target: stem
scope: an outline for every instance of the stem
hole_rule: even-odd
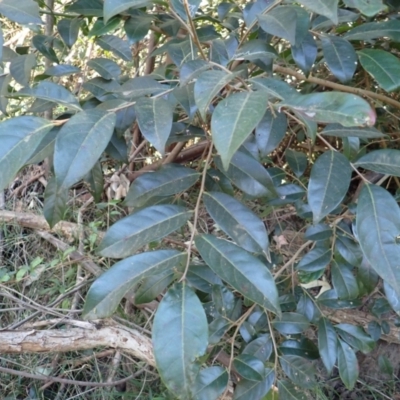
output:
[[[184,272],[179,282],[185,280],[189,268],[191,257],[192,249],[198,221],[200,205],[202,200],[202,196],[204,192],[205,184],[207,173],[208,166],[210,162],[212,155],[213,149],[213,145],[210,145],[203,171],[199,194],[197,200],[194,212],[194,217],[193,228],[188,246],[187,255],[187,260]]]

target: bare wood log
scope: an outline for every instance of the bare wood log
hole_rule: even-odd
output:
[[[82,328],[70,328],[63,330],[52,329],[50,330],[6,330],[0,331],[0,354],[7,354],[35,353],[48,352],[58,352],[77,351],[91,349],[98,347],[108,347],[120,349],[145,362],[149,365],[155,366],[155,362],[152,347],[151,340],[147,337],[136,330],[121,326],[108,326],[96,328],[96,324],[81,322]]]

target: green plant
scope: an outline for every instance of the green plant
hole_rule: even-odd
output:
[[[400,75],[398,52],[400,22],[393,13],[400,8],[395,1],[260,0],[242,5],[228,2],[117,0],[81,0],[59,3],[55,12],[32,0],[20,0],[20,9],[13,8],[14,0],[1,0],[0,13],[12,21],[32,28],[30,47],[3,49],[4,74],[0,78],[0,110],[8,117],[0,125],[0,185],[4,190],[24,165],[52,158],[54,174],[46,188],[43,213],[51,227],[64,218],[70,189],[85,179],[97,203],[102,200],[104,171],[124,173],[132,182],[123,204],[131,213],[110,226],[97,249],[100,256],[119,259],[89,287],[82,316],[91,321],[111,316],[129,291],[135,288],[135,304],[148,302],[163,294],[155,316],[152,332],[157,369],[168,390],[179,399],[216,399],[226,391],[230,377],[236,380],[234,399],[262,399],[278,387],[279,400],[304,398],[318,385],[313,360],[321,357],[329,374],[336,364],[345,387],[353,388],[358,378],[357,351],[370,352],[381,332],[378,322],[367,331],[348,323],[332,324],[327,310],[360,307],[362,297],[373,292],[382,277],[387,301],[397,313],[400,295],[400,214],[398,203],[400,152],[397,148]],[[276,213],[290,213],[304,240],[294,255],[287,257],[280,251],[286,239],[281,222],[267,230],[264,219],[277,220]],[[54,15],[58,32],[51,36],[39,33],[40,13]],[[76,48],[77,37],[90,51],[74,65],[64,62]],[[229,355],[226,365],[210,363],[221,350]],[[316,344],[306,334],[311,326],[319,333]],[[136,168],[137,154],[145,154],[146,161]],[[34,115],[53,110],[52,120]],[[314,288],[326,285],[328,290],[317,293]],[[55,65],[43,68],[43,58]],[[206,212],[213,219],[202,224]],[[273,235],[277,244],[269,243]]]

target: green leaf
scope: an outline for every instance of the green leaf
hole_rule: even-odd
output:
[[[60,76],[69,75],[77,73],[80,73],[81,71],[80,69],[72,65],[68,64],[61,64],[63,65],[58,65],[47,68],[44,72],[44,75],[55,76],[59,77]]]
[[[206,315],[198,296],[184,283],[179,283],[169,290],[159,305],[154,319],[153,330],[153,345],[157,368],[162,379],[169,390],[181,399],[192,399],[196,377],[201,366],[195,361],[205,353],[208,343],[208,327]]]
[[[296,151],[289,148],[287,148],[285,152],[285,157],[290,167],[297,177],[301,177],[304,173],[308,165],[308,162],[307,157],[305,153]]]
[[[230,74],[224,71],[218,70],[209,70],[201,73],[198,77],[195,83],[194,88],[194,95],[197,106],[203,119],[205,119],[209,106],[213,98],[234,78],[236,74]]]
[[[122,21],[122,19],[118,17],[116,17],[111,19],[106,22],[101,18],[98,18],[95,22],[93,26],[88,33],[88,38],[105,35],[109,33],[111,33],[118,29]]]
[[[260,164],[257,160],[239,151],[232,157],[231,162],[227,171],[226,172],[219,157],[215,158],[216,165],[232,182],[236,186],[245,193],[253,197],[275,197],[276,192],[273,181],[266,168]]]
[[[143,76],[139,77],[136,77],[125,82],[121,87],[119,91],[124,98],[134,99],[152,94],[156,94],[165,91],[169,87],[164,86],[154,79],[148,76]]]
[[[378,49],[365,49],[357,52],[359,57],[360,62],[363,67],[377,82],[381,88],[388,92],[394,91],[400,87],[400,77],[398,73],[400,66],[400,62],[398,58],[387,51]]]
[[[369,353],[371,351],[376,347],[376,343],[361,327],[352,325],[350,324],[342,323],[335,326],[335,328],[344,341],[345,341],[353,347],[361,351],[365,354]]]
[[[57,30],[65,44],[70,48],[74,45],[78,38],[80,26],[82,21],[80,18],[68,19],[63,19],[58,21],[57,26]]]
[[[148,0],[104,0],[104,21],[107,22],[110,18],[127,10],[132,7],[135,8],[139,8],[144,6],[148,4]]]
[[[305,316],[301,314],[293,312],[284,312],[280,318],[275,319],[272,323],[273,327],[277,330],[284,335],[288,335],[297,334],[301,333],[308,329],[310,325],[309,322]]]
[[[397,315],[400,315],[400,297],[392,287],[387,281],[384,281],[384,287],[386,298],[388,302]]]
[[[183,2],[179,0],[171,0],[171,3],[172,7],[181,18],[186,21],[188,20],[188,16]],[[200,5],[201,1],[202,0],[187,0],[187,4],[190,17],[194,17]]]
[[[92,68],[97,72],[99,73],[102,78],[106,79],[110,79],[117,78],[121,73],[121,69],[118,65],[118,64],[111,60],[103,58],[95,58],[90,60],[89,60],[87,64],[90,68]]]
[[[166,289],[171,283],[174,279],[174,271],[169,271],[167,270],[162,273],[158,273],[157,275],[146,277],[141,283],[139,287],[135,291],[134,303],[139,304],[148,303],[152,301]]]
[[[278,383],[278,388],[279,398],[276,399],[279,400],[305,400],[308,398],[307,397],[304,393],[299,391],[299,389],[295,384],[288,380],[279,380]]]
[[[51,129],[41,141],[40,143],[32,154],[30,158],[25,164],[34,164],[38,163],[42,161],[47,157],[53,157],[55,140],[61,128],[60,126],[56,126]]]
[[[202,235],[196,237],[195,241],[196,247],[205,261],[216,274],[247,298],[275,313],[280,315],[280,309],[277,289],[272,275],[266,266],[259,260],[241,248],[225,240],[219,239],[211,235]]]
[[[173,232],[185,224],[191,217],[192,211],[187,211],[184,207],[173,205],[154,205],[138,211],[120,220],[110,227],[99,246],[98,251],[99,254],[106,257],[121,258],[131,255],[139,249],[150,242],[158,240]]]
[[[199,178],[200,174],[193,169],[183,167],[176,164],[170,164],[164,166],[156,172],[146,173],[138,177],[131,185],[125,200],[125,206],[142,207],[151,199],[155,197],[163,196],[167,197],[182,192],[186,190],[196,183]]]
[[[325,152],[320,156],[312,167],[308,189],[308,201],[313,214],[313,221],[315,225],[319,221],[340,205],[346,194],[350,183],[352,170],[349,161],[341,153],[331,150]]]
[[[223,368],[218,366],[207,367],[207,368],[200,371],[196,378],[195,385],[193,392],[193,398],[196,400],[217,400],[222,393],[223,393],[227,386],[229,378],[227,371]]]
[[[42,140],[53,127],[52,122],[35,116],[21,116],[6,120],[0,123],[0,168],[1,172],[0,177],[0,189],[5,189],[10,182],[14,179],[17,173],[26,163],[30,158]]]
[[[203,199],[208,212],[221,229],[225,232],[239,245],[246,250],[252,252],[268,252],[268,248],[269,244],[268,235],[264,222],[255,214],[241,203],[229,195],[219,192],[213,192],[209,193],[204,193]]]
[[[352,390],[358,378],[359,370],[358,362],[355,353],[351,347],[346,343],[339,339],[338,342],[338,367],[340,376],[347,389]]]
[[[310,10],[318,14],[326,17],[332,21],[336,25],[338,22],[338,0],[332,0],[328,1],[322,0],[299,0],[299,3],[302,4]]]
[[[307,32],[305,38],[300,42],[297,40],[295,45],[291,46],[291,50],[292,56],[297,65],[302,69],[305,74],[308,74],[312,67],[317,57],[318,49],[316,42],[311,33]]]
[[[10,82],[12,78],[11,74],[8,74],[0,76],[0,110],[4,115],[7,112],[8,98],[9,90],[8,92]]]
[[[302,271],[309,272],[314,272],[319,271],[323,269],[328,265],[331,260],[331,249],[323,243],[320,245],[316,245],[313,249],[306,253],[306,255],[302,258],[297,266],[297,269]]]
[[[198,108],[195,101],[194,88],[195,84],[193,82],[186,85],[178,87],[174,89],[173,94],[176,99],[183,108],[187,114],[190,120],[192,120]]]
[[[227,170],[232,157],[247,138],[263,117],[267,106],[267,96],[262,91],[256,92],[245,92],[232,94],[218,104],[212,116],[211,123],[211,129],[214,143],[217,150],[220,155],[225,170]]]
[[[399,207],[391,194],[381,187],[373,185],[366,184],[361,191],[357,207],[357,224],[356,224],[358,239],[360,243],[362,251],[374,270],[385,280],[391,285],[398,295],[400,295],[400,271],[398,267],[398,261],[400,258],[400,247],[397,240],[400,230],[400,214]]]
[[[118,262],[96,279],[91,286],[87,295],[83,311],[83,316],[86,320],[90,320],[109,317],[113,314],[123,297],[138,283],[143,279],[171,270],[186,260],[187,255],[174,250],[157,250],[157,251],[142,253],[135,255]]]
[[[293,7],[289,6],[279,6],[274,8],[267,13],[266,14],[258,15],[258,19],[260,27],[266,32],[270,34],[287,40],[293,45],[296,43],[296,30],[297,14]]]
[[[249,354],[256,357],[262,361],[265,362],[268,360],[272,353],[273,347],[272,338],[268,335],[259,336],[259,337],[247,344],[243,351],[243,354]]]
[[[36,59],[34,54],[28,54],[26,55],[22,55],[15,58],[11,61],[10,66],[10,74],[17,82],[23,86],[28,86],[30,78],[32,69],[36,66]]]
[[[35,35],[32,39],[32,43],[34,47],[48,59],[55,63],[59,63],[59,60],[57,56],[53,47],[53,39],[51,36],[43,35]]]
[[[372,127],[365,127],[361,128],[357,127],[344,127],[339,124],[328,124],[321,132],[322,135],[338,137],[344,138],[349,137],[355,137],[368,139],[373,138],[380,138],[386,136],[376,129]]]
[[[320,318],[318,325],[318,346],[321,358],[327,370],[328,374],[330,374],[336,362],[338,352],[337,335],[331,322],[326,318]]]
[[[90,191],[96,203],[100,202],[103,193],[104,187],[104,181],[102,167],[99,161],[97,161],[94,166],[86,175],[84,179],[90,186]]]
[[[265,368],[264,373],[264,378],[262,382],[253,381],[242,379],[236,386],[234,395],[233,400],[239,400],[262,399],[266,395],[272,386],[275,379],[275,371],[269,368]]]
[[[66,188],[70,187],[84,177],[93,167],[106,147],[111,138],[116,119],[115,114],[105,112],[95,109],[89,109],[81,112],[73,116],[62,128],[56,139],[55,145],[54,162],[54,168],[58,186]]]
[[[139,14],[141,15],[133,15],[125,21],[124,28],[126,34],[130,43],[134,44],[142,40],[147,34],[150,28],[153,17],[152,15],[148,15],[144,13]]]
[[[349,40],[358,40],[367,41],[383,37],[386,37],[396,42],[400,42],[400,21],[397,19],[391,19],[386,21],[380,22],[375,22],[363,23],[348,31],[348,32],[343,36]]]
[[[351,126],[364,126],[362,125],[372,126],[375,124],[376,116],[374,109],[369,104],[369,103],[360,97],[347,93],[333,92],[314,93],[312,94],[300,95],[296,94],[286,98],[283,102],[278,104],[281,107],[287,107],[292,109],[305,117],[317,122],[324,123],[339,123],[346,127]]]
[[[207,265],[203,264],[194,264],[190,266],[187,276],[187,279],[191,286],[205,293],[212,293],[213,289],[213,286],[218,285],[222,286],[222,281]]]
[[[307,389],[311,389],[316,385],[315,368],[311,362],[301,357],[293,355],[282,355],[279,359],[281,366],[283,370],[286,374],[292,381],[292,382],[301,387]]]
[[[116,57],[120,58],[125,61],[132,61],[132,54],[130,46],[128,42],[116,36],[112,35],[105,35],[96,39],[96,43],[103,49],[107,51],[111,51]]]
[[[103,2],[100,0],[78,0],[75,2],[67,8],[68,12],[72,12],[80,15],[87,16],[91,16],[102,17],[103,15]]]
[[[259,123],[256,128],[255,135],[256,141],[261,157],[267,157],[272,151],[276,149],[284,137],[286,132],[287,126],[287,118],[285,114],[280,112],[275,112],[273,113],[268,109]]]
[[[352,79],[357,66],[357,55],[352,45],[347,40],[337,36],[329,35],[331,36],[322,36],[321,38],[324,57],[327,64],[332,73],[342,82],[344,83]]]
[[[24,88],[17,92],[15,96],[21,96],[34,97],[40,99],[57,103],[66,106],[66,107],[74,110],[81,111],[81,108],[75,96],[63,86],[47,81],[42,81],[35,86],[31,88]]]
[[[58,187],[55,177],[52,177],[48,182],[45,190],[44,201],[44,206],[43,213],[46,220],[51,228],[64,218],[65,212],[67,208],[68,194],[68,189]]]
[[[165,145],[170,134],[173,120],[173,108],[170,102],[162,98],[141,98],[135,102],[135,110],[139,127],[144,137],[163,155],[165,151]]]
[[[264,365],[262,361],[255,357],[251,355],[247,354],[241,354],[235,358],[233,362],[233,365],[239,374],[244,378],[248,380],[257,381],[262,381],[264,378]]]
[[[259,39],[254,39],[248,42],[247,42],[239,48],[236,51],[233,57],[234,60],[246,60],[251,61],[275,58],[278,56],[275,49],[263,40]]]
[[[18,3],[14,0],[0,0],[0,13],[4,16],[12,21],[16,22],[20,24],[43,24],[39,14],[39,8],[38,3],[32,0],[18,0]]]
[[[382,2],[382,0],[344,0],[344,3],[349,7],[358,9],[361,13],[369,17],[373,17],[374,16],[385,9],[386,7]]]
[[[346,263],[333,260],[331,266],[332,282],[338,296],[342,300],[352,300],[358,297],[359,291],[356,279],[352,271],[353,268]]]

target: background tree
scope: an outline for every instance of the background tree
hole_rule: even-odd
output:
[[[400,297],[400,212],[397,202],[400,183],[400,152],[397,148],[400,75],[398,52],[400,25],[397,1],[259,0],[245,3],[227,2],[121,0],[33,1],[0,0],[0,12],[3,16],[3,73],[0,78],[0,109],[5,117],[0,124],[0,188],[7,189],[23,167],[47,161],[49,178],[44,194],[43,214],[51,228],[71,216],[71,191],[89,190],[98,207],[87,218],[88,222],[101,219],[112,223],[105,233],[97,232],[88,251],[94,250],[99,263],[83,266],[97,277],[85,294],[82,317],[90,322],[117,315],[129,321],[129,309],[156,300],[151,332],[156,368],[170,395],[183,399],[214,399],[231,396],[236,399],[301,399],[319,390],[314,360],[321,358],[328,374],[336,367],[345,386],[353,390],[358,378],[357,351],[368,353],[390,325],[380,315],[390,307],[398,313]],[[369,300],[375,317],[366,328],[332,318],[332,309],[358,309]],[[17,276],[2,271],[9,281],[22,280],[32,269]],[[371,298],[378,295],[383,311],[377,311]],[[43,28],[44,15],[49,16],[46,32]]]

